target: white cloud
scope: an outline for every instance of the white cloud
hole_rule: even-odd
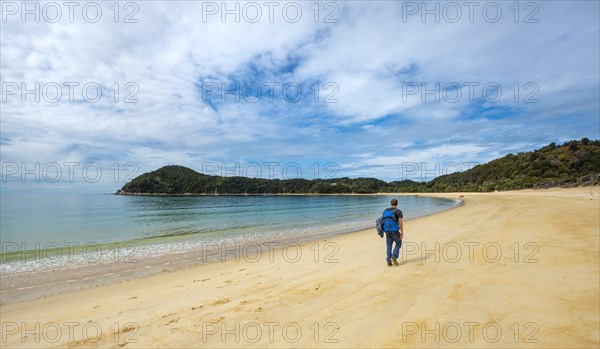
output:
[[[565,138],[600,137],[598,126],[599,27],[598,2],[539,2],[538,23],[514,23],[509,3],[503,4],[503,18],[497,23],[488,23],[478,14],[472,24],[465,17],[457,23],[422,21],[416,15],[403,22],[403,2],[339,2],[338,23],[323,23],[331,8],[320,7],[319,23],[314,23],[312,3],[304,3],[302,20],[289,24],[281,14],[284,2],[276,9],[273,23],[269,23],[265,7],[259,23],[220,21],[218,15],[202,21],[203,2],[139,2],[138,23],[114,23],[111,10],[106,6],[101,22],[89,23],[77,16],[74,23],[21,22],[10,17],[1,27],[2,83],[57,83],[63,87],[63,100],[57,103],[20,102],[20,96],[3,96],[1,119],[2,161],[134,161],[149,169],[169,162],[195,166],[204,160],[233,161],[309,159],[333,161],[346,165],[346,175],[381,175],[370,167],[383,164],[378,150],[386,146],[403,155],[391,158],[392,165],[404,161],[436,161],[443,158],[482,161],[507,151],[519,150]],[[285,82],[336,82],[338,103],[285,102],[223,103],[215,110],[203,102],[199,85],[204,77],[230,83],[232,79]],[[472,103],[464,86],[458,102],[422,100],[421,92],[407,96],[405,82],[426,83],[428,88],[450,82],[478,82],[477,96],[481,97],[481,85],[496,81],[503,89],[502,100],[496,103]],[[83,102],[80,89],[76,89],[76,103],[67,102],[65,82],[98,83],[105,87],[102,100],[96,103]],[[526,82],[536,83],[538,103],[524,104]],[[123,89],[128,82],[136,84],[138,103],[121,103],[130,90]],[[119,82],[119,104],[111,100],[115,82]],[[515,81],[519,83],[518,102],[513,102]],[[329,91],[319,90],[321,100]]]

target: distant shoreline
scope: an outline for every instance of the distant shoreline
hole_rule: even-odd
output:
[[[324,193],[293,193],[253,194],[221,193],[217,194],[199,193],[141,193],[117,192],[112,195],[133,196],[387,196],[391,195],[412,196],[416,197],[420,194],[432,194],[430,193],[330,193],[332,194]]]
[[[445,195],[481,194],[490,193],[516,192],[525,191],[541,192],[551,190],[577,189],[596,188],[600,188],[600,185],[585,185],[581,186],[562,186],[546,188],[533,188],[514,190],[509,190],[485,192],[460,191],[450,192],[388,192],[366,193],[271,193],[259,194],[219,193],[215,195],[214,193],[140,193],[124,192],[118,191],[108,195],[135,196],[394,196],[392,195],[417,197],[422,196],[428,196],[444,198]]]

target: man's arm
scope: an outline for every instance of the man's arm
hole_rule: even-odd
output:
[[[400,233],[400,238],[403,239],[403,219],[401,218],[399,218],[398,225],[399,223]]]

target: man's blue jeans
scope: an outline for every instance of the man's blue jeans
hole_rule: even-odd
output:
[[[399,252],[402,244],[402,240],[400,238],[400,233],[398,232],[394,232],[392,233],[386,233],[386,242],[387,254],[386,261],[390,263],[392,256],[395,260],[399,258]],[[395,244],[392,254],[392,246],[394,242]]]

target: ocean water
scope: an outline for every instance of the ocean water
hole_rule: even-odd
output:
[[[127,196],[93,194],[62,194],[58,195],[38,194],[21,195],[3,194],[0,200],[0,242],[2,246],[0,273],[18,273],[55,269],[60,266],[75,267],[114,259],[115,254],[98,252],[118,251],[121,257],[132,251],[138,256],[152,256],[178,253],[200,249],[207,244],[240,241],[266,241],[270,239],[305,239],[334,235],[374,226],[374,221],[389,204],[391,196]],[[460,201],[454,200],[399,195],[399,207],[403,212],[406,220],[449,209]]]

